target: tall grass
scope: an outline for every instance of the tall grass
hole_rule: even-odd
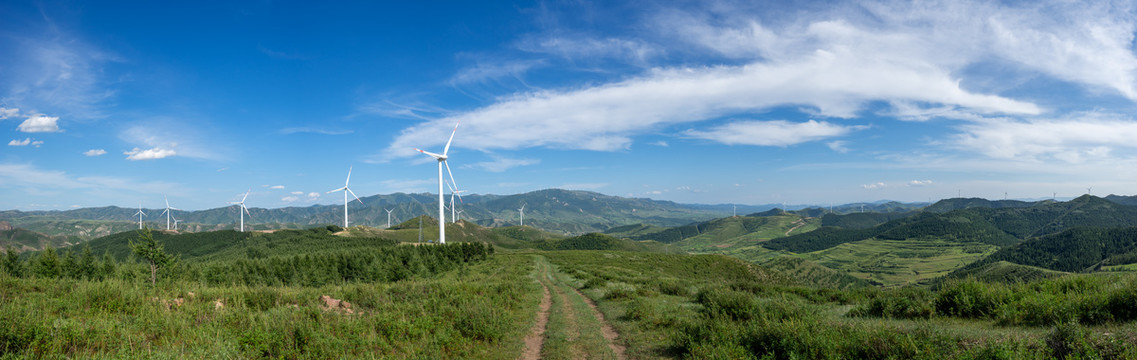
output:
[[[186,358],[334,358],[357,357],[431,358],[514,358],[520,351],[522,338],[537,303],[537,287],[526,280],[531,270],[530,257],[503,255],[434,276],[414,278],[392,283],[351,283],[313,287],[287,286],[204,285],[196,281],[170,280],[151,288],[140,279],[125,280],[117,278],[100,281],[67,279],[15,278],[0,273],[0,325],[0,353],[20,357]],[[351,303],[351,309],[328,309],[320,299],[324,294]]]

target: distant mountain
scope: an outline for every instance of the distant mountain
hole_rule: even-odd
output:
[[[953,240],[959,242],[979,242],[999,246],[1007,246],[1029,238],[1054,234],[1073,227],[1095,227],[1099,228],[1137,226],[1137,207],[1122,205],[1096,197],[1085,195],[1067,202],[1041,201],[1025,207],[1027,203],[1007,201],[1001,202],[977,201],[983,199],[949,199],[935,205],[961,207],[963,208],[942,213],[930,211],[863,229],[849,228],[823,227],[813,232],[782,238],[763,243],[765,247],[774,250],[788,250],[796,253],[818,251],[844,243],[874,238],[893,240],[915,239],[928,237]]]
[[[525,225],[565,234],[579,234],[602,231],[615,226],[642,223],[664,226],[680,225],[727,215],[713,206],[677,204],[673,202],[611,196],[593,192],[550,189],[515,195],[471,195],[463,197],[459,207],[462,211],[461,218],[484,226],[495,227],[520,225],[518,208],[525,204]],[[138,209],[110,206],[62,211],[1,211],[0,218],[18,226],[44,231],[48,233],[92,238],[128,230],[132,223],[137,226],[134,214]],[[396,194],[361,197],[363,204],[349,205],[352,224],[385,227],[387,223],[387,209],[392,209],[392,224],[421,215],[437,215],[437,194]],[[328,224],[342,224],[343,205],[316,205],[307,207],[290,207],[274,209],[249,208],[250,214],[246,219],[246,226],[257,230],[307,227]],[[197,211],[176,211],[175,216],[181,220],[181,227],[190,231],[208,231],[237,228],[238,214],[234,206]],[[143,221],[153,228],[166,228],[165,219],[158,216],[163,209],[143,209],[149,216]]]
[[[924,212],[943,213],[956,210],[975,208],[1021,208],[1034,206],[1044,202],[1050,202],[1050,200],[1035,202],[1029,202],[1014,200],[990,200],[979,198],[954,198],[941,200],[923,209]]]
[[[49,245],[56,248],[72,245],[79,242],[78,237],[58,236],[53,236],[25,229],[12,227],[7,222],[0,222],[0,248],[5,250],[10,247],[17,252],[32,251],[42,249]]]

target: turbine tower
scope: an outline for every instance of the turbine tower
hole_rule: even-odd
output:
[[[138,211],[133,215],[137,215],[139,218],[139,228],[141,231],[143,224],[142,226],[143,216],[146,215],[143,211],[141,207],[141,203],[140,202],[139,207]]]
[[[171,223],[172,211],[170,210],[178,210],[180,211],[182,209],[173,208],[169,205],[168,198],[169,197],[164,196],[166,207],[162,214],[159,215],[165,214],[167,217],[167,230],[171,230]]]
[[[456,184],[454,180],[447,161],[448,157],[448,151],[459,124],[457,122],[449,139],[446,143],[442,154],[438,154],[415,148],[415,150],[432,157],[438,161],[438,172],[439,180],[438,184],[439,208],[439,215],[438,219],[439,227],[439,244],[445,244],[445,203],[443,191],[444,181],[442,170],[445,164],[447,172],[450,176],[452,184]]]
[[[344,186],[327,192],[325,193],[330,193],[338,191],[344,191],[345,204],[344,207],[344,226],[345,230],[349,225],[348,216],[348,204],[350,203],[347,196],[349,192],[350,194],[356,198],[356,200],[363,204],[361,200],[354,193],[348,186],[352,169],[349,165],[349,172]]]
[[[523,204],[520,209],[519,207],[520,222],[520,226],[524,226],[524,212],[525,204]]]
[[[387,228],[390,228],[391,226],[391,214],[394,209],[384,209],[387,213]]]
[[[245,201],[247,197],[251,191],[251,187],[243,197],[241,201],[237,202],[228,202],[228,204],[239,205],[240,223],[240,231],[244,233],[244,216],[247,212],[251,216],[245,205]]]

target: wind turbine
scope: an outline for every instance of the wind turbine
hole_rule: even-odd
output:
[[[139,228],[141,231],[143,224],[142,226],[143,216],[146,215],[143,211],[141,207],[141,203],[140,202],[139,207],[138,211],[133,215],[137,215],[139,218]]]
[[[348,186],[352,169],[349,165],[349,172],[345,181],[344,187],[338,188],[325,193],[330,193],[338,191],[344,191],[345,204],[344,207],[344,228],[346,229],[349,223],[348,218],[348,204],[350,203],[347,196],[349,192],[350,194],[356,198],[356,200],[363,204],[361,200],[352,192]]]
[[[245,201],[247,197],[251,191],[251,187],[243,197],[241,201],[237,202],[228,202],[228,204],[239,205],[240,223],[240,231],[244,233],[244,223],[243,219],[245,214],[247,213],[251,216],[245,205]]]
[[[520,222],[520,226],[524,226],[524,212],[525,204],[523,204],[520,209],[519,207]]]
[[[170,224],[172,213],[171,209],[172,210],[178,210],[180,211],[182,209],[173,208],[169,205],[168,198],[169,197],[164,196],[166,207],[162,214],[165,214],[167,217],[167,230],[170,230]]]
[[[178,224],[181,220],[175,218],[173,219],[174,223],[174,230],[177,230],[178,228]]]
[[[391,214],[394,209],[384,209],[387,213],[388,214],[387,219],[387,228],[390,228],[391,226]]]
[[[455,222],[460,221],[460,217],[462,213],[465,210],[458,210],[456,216],[457,221]]]
[[[444,180],[442,171],[444,164],[450,177],[452,184],[456,184],[454,180],[447,161],[448,157],[448,151],[459,124],[460,122],[455,125],[450,137],[445,146],[442,154],[438,154],[415,148],[418,151],[432,157],[438,161],[438,172],[439,180],[438,184],[439,208],[439,216],[438,220],[439,226],[439,244],[445,244],[445,204],[443,190],[443,186]]]
[[[460,211],[457,210],[455,204],[454,199],[456,194],[460,202],[461,198],[460,192],[467,192],[464,190],[454,190],[452,187],[452,193],[450,201],[451,217],[454,220],[451,222],[457,223],[457,215]]]

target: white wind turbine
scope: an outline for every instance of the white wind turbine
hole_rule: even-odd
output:
[[[439,208],[439,215],[438,219],[439,227],[439,244],[445,244],[445,203],[443,191],[443,186],[444,180],[442,171],[445,164],[447,172],[450,176],[452,184],[456,184],[454,180],[447,161],[448,157],[448,150],[458,127],[458,123],[456,123],[451,135],[444,148],[442,154],[438,154],[415,148],[417,151],[435,158],[438,162],[438,172],[439,180],[438,184]]]
[[[394,209],[384,209],[387,213],[387,228],[390,228],[391,226],[391,214]]]
[[[142,229],[143,225],[142,226],[143,216],[146,215],[143,211],[140,202],[138,211],[133,215],[137,215],[139,218],[139,229]]]
[[[173,208],[169,205],[168,198],[164,196],[166,207],[164,211],[159,215],[165,214],[167,217],[167,230],[171,230],[171,224],[172,211],[170,210],[178,210],[180,211],[182,209]]]
[[[359,203],[363,204],[361,200],[350,189],[348,185],[350,178],[352,168],[353,167],[349,166],[349,172],[345,181],[344,187],[338,188],[325,193],[330,193],[338,191],[344,191],[345,204],[344,207],[344,228],[346,229],[349,223],[348,218],[348,204],[350,203],[347,196],[350,192],[356,199]]]
[[[178,223],[182,220],[174,218],[173,220],[174,222],[174,230],[177,230],[178,228]]]
[[[245,205],[245,201],[251,190],[250,188],[243,197],[241,201],[237,202],[228,202],[228,204],[239,205],[239,213],[241,217],[240,220],[240,231],[244,233],[244,216],[247,212],[251,218],[251,214]]]
[[[451,216],[452,222],[457,223],[457,218],[456,214],[459,212],[456,208],[454,199],[456,194],[460,202],[461,201],[461,197],[460,193],[467,191],[463,190],[454,190],[452,187],[452,193],[450,201]]]
[[[524,226],[524,212],[525,204],[524,204],[517,210],[519,210],[520,224],[520,226]]]

